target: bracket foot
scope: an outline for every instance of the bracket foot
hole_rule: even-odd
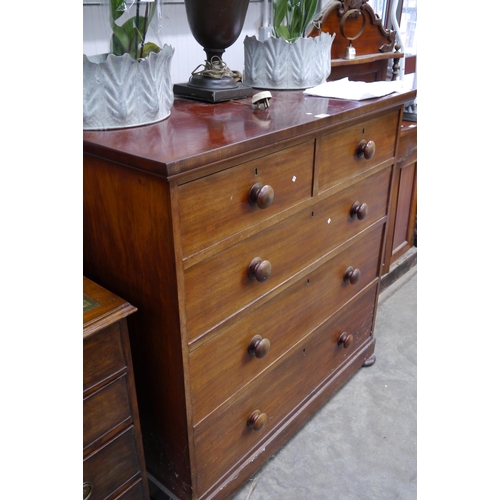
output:
[[[368,367],[372,366],[375,362],[376,361],[376,357],[375,354],[373,354],[363,362],[363,367]]]

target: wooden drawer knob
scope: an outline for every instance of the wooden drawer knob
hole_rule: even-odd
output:
[[[356,154],[358,158],[363,158],[363,157],[367,160],[371,159],[374,155],[376,150],[375,143],[372,141],[367,141],[365,139],[361,140],[357,148]]]
[[[259,335],[255,335],[252,339],[248,348],[248,353],[251,355],[255,355],[256,358],[262,358],[266,356],[270,349],[270,341],[264,337],[264,339]]]
[[[343,344],[344,348],[348,348],[352,343],[354,339],[353,335],[346,332],[343,332],[340,336],[338,342],[339,347]]]
[[[343,281],[347,283],[348,282],[353,285],[357,283],[359,280],[361,276],[361,271],[350,266],[346,271],[344,275]]]
[[[357,220],[362,220],[367,216],[368,212],[368,205],[365,203],[361,203],[357,201],[352,205],[352,206],[350,210],[350,217],[353,218],[357,217],[359,219]]]
[[[250,190],[248,197],[249,203],[253,206],[257,205],[259,208],[264,209],[269,207],[273,203],[274,197],[274,191],[272,187],[268,185],[264,185],[260,182],[253,184]]]
[[[271,263],[267,260],[263,260],[259,257],[255,257],[251,262],[248,268],[248,275],[251,279],[255,279],[259,282],[262,282],[268,279],[271,273],[272,267]]]
[[[93,484],[90,482],[84,482],[83,485],[83,500],[89,500],[92,494],[93,488]]]
[[[263,413],[259,410],[254,410],[250,416],[247,421],[247,426],[251,428],[253,428],[253,430],[258,431],[263,428],[267,421],[267,414]]]

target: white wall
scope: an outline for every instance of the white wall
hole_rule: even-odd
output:
[[[162,4],[164,42],[174,47],[175,51],[171,66],[172,83],[179,83],[186,82],[195,68],[199,65],[204,63],[206,55],[202,48],[193,37],[189,28],[184,4]],[[109,42],[110,30],[108,22],[107,7],[99,5],[83,5],[83,53],[89,55],[108,52],[109,48]],[[224,62],[233,70],[243,71],[244,59],[243,40],[246,35],[257,35],[261,22],[261,2],[250,2],[242,32],[238,40],[230,47],[226,51],[224,55]]]

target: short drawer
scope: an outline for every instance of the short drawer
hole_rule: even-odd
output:
[[[127,377],[124,375],[115,381],[109,384],[90,396],[84,399],[83,404],[83,445],[84,449],[91,444],[122,423],[131,418],[131,413],[127,383]]]
[[[149,496],[146,496],[142,480],[141,480],[126,491],[122,494],[118,496],[116,500],[150,500]],[[93,499],[88,499],[91,500]]]
[[[120,371],[126,368],[126,360],[122,344],[120,322],[118,322],[91,336],[84,339],[83,346],[83,391],[105,380]]]
[[[281,357],[294,345],[328,318],[338,309],[377,277],[381,250],[384,225],[380,224],[367,230],[341,252],[311,273],[231,326],[193,351],[190,356],[193,416],[195,424],[269,367]],[[358,279],[349,280],[346,276],[349,269],[355,270]]]
[[[262,157],[197,180],[179,186],[179,206],[183,253],[186,257],[216,242],[253,225],[309,198],[312,191],[312,177],[314,153],[314,142],[310,141]]]
[[[343,182],[395,156],[396,141],[399,123],[399,112],[395,111],[333,133],[321,136],[317,162],[318,170],[318,179],[319,193],[327,189]],[[375,152],[368,160],[364,157],[363,150],[370,157],[370,140],[374,144]],[[363,149],[364,143],[369,144],[367,148]]]
[[[136,476],[139,477],[140,473],[134,431],[133,426],[98,451],[87,458],[83,463],[83,481],[92,484],[92,493],[91,500],[102,500],[106,498]]]
[[[370,336],[372,332],[374,306],[376,298],[376,286],[372,286],[341,310],[304,342],[297,347],[286,359],[257,381],[230,406],[215,414],[195,428],[195,448],[198,476],[199,491],[204,491],[213,485],[225,471],[229,470],[249,453],[295,409],[318,388],[321,383],[338,369],[345,360],[357,350]],[[248,422],[252,414],[257,411],[267,415],[267,423],[259,430],[249,427]],[[340,339],[347,339],[343,344]]]
[[[386,215],[387,209],[391,169],[387,168],[323,200],[307,210],[302,211],[206,260],[187,269],[185,275],[186,312],[189,342],[193,342],[210,329],[280,285],[286,280],[377,221]],[[262,274],[255,279],[250,277],[258,259],[262,260],[260,266],[271,266],[270,276],[262,281]],[[352,207],[363,207],[363,215],[357,215]]]

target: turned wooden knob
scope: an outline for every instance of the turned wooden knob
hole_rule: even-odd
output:
[[[262,209],[268,208],[273,202],[274,198],[274,191],[272,187],[268,185],[264,185],[260,182],[254,184],[251,188],[249,192],[248,199],[250,204],[254,206],[255,205]]]
[[[354,339],[353,335],[346,332],[343,332],[340,336],[338,342],[338,346],[342,345],[345,347],[343,348],[348,348],[350,346]]]
[[[255,279],[259,282],[262,282],[268,279],[271,273],[272,267],[271,263],[266,260],[262,260],[259,256],[253,259],[248,267],[248,275],[251,279]]]
[[[247,350],[250,355],[255,355],[255,357],[260,359],[267,355],[270,349],[270,341],[264,337],[264,339],[259,335],[257,335],[252,338]]]
[[[357,148],[356,154],[358,158],[363,158],[363,157],[367,160],[371,159],[374,155],[376,150],[375,143],[372,141],[367,141],[365,139],[361,140]]]
[[[266,423],[268,418],[266,413],[262,413],[260,410],[256,410],[252,412],[247,421],[247,426],[253,428],[253,430],[258,431],[263,428]]]
[[[357,220],[362,220],[367,216],[368,212],[368,205],[365,203],[361,203],[357,201],[352,205],[352,206],[350,210],[350,217],[353,218],[357,217],[359,219]]]
[[[353,285],[357,283],[359,280],[361,276],[361,271],[350,266],[346,271],[343,278],[344,282],[348,282]]]

